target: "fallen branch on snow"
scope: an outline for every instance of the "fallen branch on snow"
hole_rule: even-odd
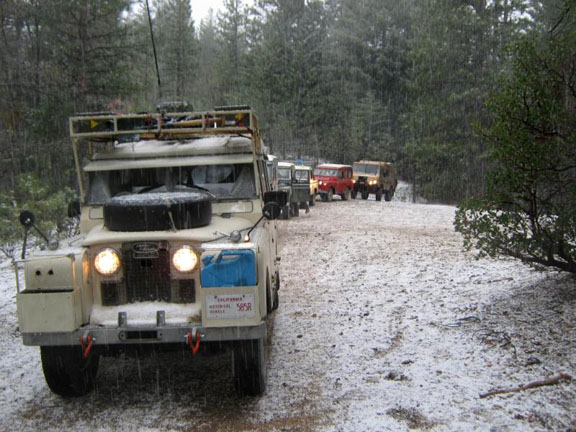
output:
[[[571,381],[572,377],[565,373],[560,373],[558,375],[546,380],[532,382],[528,384],[513,388],[507,389],[499,389],[486,393],[480,394],[479,398],[484,398],[495,395],[513,392],[518,392],[529,389],[544,386],[557,384],[562,381]]]

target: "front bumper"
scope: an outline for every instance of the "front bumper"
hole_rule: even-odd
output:
[[[380,188],[379,184],[375,184],[371,185],[367,183],[355,183],[354,186],[354,191],[357,192],[361,192],[376,193]]]
[[[22,334],[24,346],[53,346],[80,345],[81,339],[91,336],[94,346],[155,344],[186,343],[189,332],[195,338],[198,333],[202,342],[220,342],[255,339],[260,339],[266,337],[266,324],[264,321],[254,326],[238,327],[204,327],[200,325],[170,325],[105,327],[86,325],[72,332],[39,332]]]

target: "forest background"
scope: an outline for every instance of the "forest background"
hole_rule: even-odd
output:
[[[360,159],[385,160],[396,164],[401,178],[414,184],[417,194],[433,201],[453,204],[487,192],[487,175],[495,160],[489,156],[485,132],[494,120],[487,101],[498,91],[502,75],[509,73],[518,54],[518,42],[529,34],[548,34],[557,27],[574,0],[258,0],[249,4],[239,0],[224,0],[223,10],[195,23],[189,0],[149,0],[161,79],[159,89],[145,1],[123,0],[0,0],[0,226],[0,239],[11,239],[16,233],[9,219],[23,203],[54,221],[74,194],[75,173],[68,131],[68,116],[84,112],[152,112],[160,101],[189,101],[196,110],[207,110],[219,105],[249,104],[260,115],[265,143],[282,159],[306,158],[347,164]]]

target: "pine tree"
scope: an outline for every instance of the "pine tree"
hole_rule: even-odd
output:
[[[412,181],[422,186],[421,193],[430,198],[450,203],[468,197],[484,189],[485,163],[483,142],[475,131],[476,126],[486,124],[487,116],[485,108],[486,96],[494,87],[496,75],[501,66],[503,49],[502,40],[509,40],[511,33],[510,17],[512,12],[510,4],[497,2],[489,3],[482,1],[459,2],[452,0],[432,0],[422,4],[416,18],[421,25],[415,30],[412,51],[412,68],[410,80],[411,95],[411,108],[405,123],[407,138],[406,152],[414,167]]]
[[[180,101],[192,98],[192,90],[195,72],[197,68],[196,56],[198,51],[190,2],[186,0],[158,0],[156,3],[155,32],[157,36],[158,58],[162,83],[162,95],[167,100]]]

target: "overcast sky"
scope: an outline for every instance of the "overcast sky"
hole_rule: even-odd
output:
[[[193,17],[194,19],[195,25],[198,25],[202,19],[206,17],[210,8],[214,10],[215,14],[222,8],[223,0],[190,0],[191,4]]]

